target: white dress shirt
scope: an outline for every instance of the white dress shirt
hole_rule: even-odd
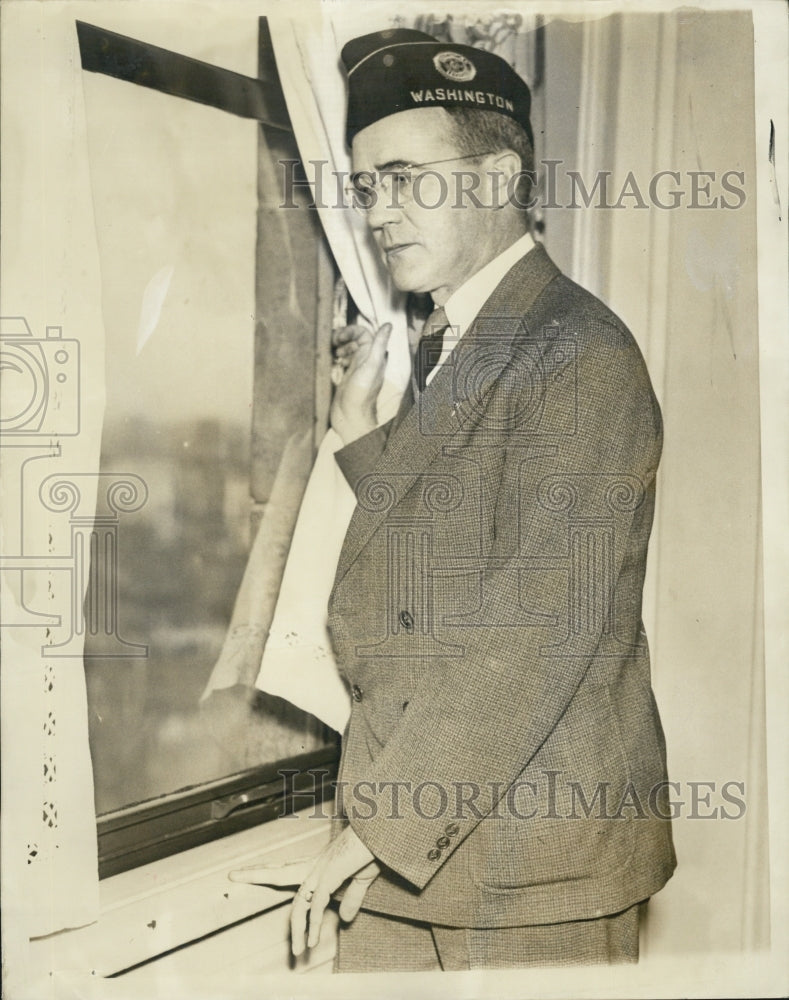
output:
[[[474,321],[485,302],[510,269],[535,246],[532,236],[527,232],[504,251],[485,265],[451,294],[444,305],[444,309],[450,329],[444,336],[441,355],[437,363],[426,379],[426,385],[430,383],[446,360],[457,343]]]

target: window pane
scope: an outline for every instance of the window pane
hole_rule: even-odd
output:
[[[102,272],[103,309],[106,335],[106,408],[100,471],[142,478],[149,496],[141,510],[120,519],[117,544],[118,636],[87,635],[85,656],[98,813],[322,745],[324,728],[284,703],[259,695],[251,706],[237,691],[219,695],[225,725],[220,735],[197,705],[223,641],[250,544],[250,435],[253,364],[257,125],[224,112],[99,75],[84,74],[92,186]]]

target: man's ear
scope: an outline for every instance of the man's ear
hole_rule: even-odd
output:
[[[522,170],[521,157],[511,149],[505,149],[491,155],[489,162],[485,169],[490,186],[491,204],[498,208],[503,207],[511,201],[514,190]]]

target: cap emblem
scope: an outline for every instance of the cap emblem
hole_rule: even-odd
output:
[[[457,82],[468,82],[475,78],[477,71],[472,62],[462,54],[451,51],[444,51],[436,54],[433,59],[436,70],[447,79]]]

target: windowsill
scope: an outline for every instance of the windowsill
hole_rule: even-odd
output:
[[[30,958],[32,968],[44,975],[64,973],[108,977],[289,901],[293,892],[229,881],[228,871],[261,862],[279,864],[318,853],[331,836],[328,817],[317,818],[309,808],[290,818],[282,818],[103,880],[100,884],[100,914],[97,923],[31,941]]]

